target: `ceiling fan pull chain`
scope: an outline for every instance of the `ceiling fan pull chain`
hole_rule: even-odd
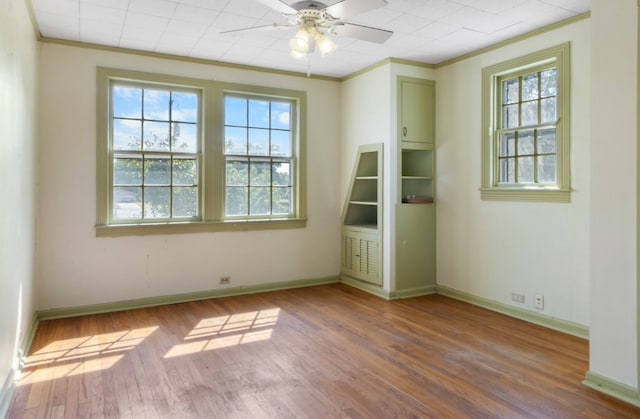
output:
[[[306,55],[307,67],[307,77],[310,77],[310,59],[309,54]]]

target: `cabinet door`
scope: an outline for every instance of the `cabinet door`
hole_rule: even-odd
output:
[[[401,95],[400,105],[401,125],[401,141],[411,142],[433,144],[435,137],[435,86],[431,81],[417,82],[403,80],[400,85]]]
[[[379,274],[378,255],[378,242],[374,234],[372,235],[349,231],[345,231],[343,235],[343,247],[342,270],[345,274],[364,281],[380,285],[381,279]]]

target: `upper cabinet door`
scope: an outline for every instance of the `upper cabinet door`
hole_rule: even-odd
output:
[[[400,78],[400,138],[402,141],[419,143],[434,144],[435,140],[435,82],[428,80],[409,80]]]

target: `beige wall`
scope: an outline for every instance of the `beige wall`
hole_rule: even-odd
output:
[[[592,91],[591,150],[590,252],[591,300],[590,371],[619,383],[638,388],[638,347],[637,343],[638,323],[637,299],[638,269],[638,182],[638,159],[637,155],[638,129],[638,43],[638,5],[636,0],[621,0],[613,2],[605,0],[592,0],[592,32],[591,87]]]
[[[590,78],[590,21],[586,19],[438,69],[437,94],[437,272],[438,284],[479,297],[585,326],[589,326],[589,242]],[[481,171],[481,71],[485,67],[560,44],[571,41],[571,177],[573,190],[570,204],[501,202],[484,201],[480,200]],[[533,298],[536,293],[544,294],[545,308],[541,311],[533,309]],[[510,295],[514,292],[525,295],[525,304],[514,303]]]
[[[260,285],[276,282],[337,276],[339,272],[339,193],[336,187],[339,183],[340,85],[336,82],[288,76],[53,44],[43,44],[40,69],[41,86],[40,193],[38,234],[39,254],[39,309],[70,307],[99,303],[217,289],[220,276],[231,276],[232,286]],[[307,228],[276,231],[229,232],[117,238],[96,238],[94,229],[96,192],[96,66],[103,66],[306,91],[308,99],[307,164],[307,191],[308,219]]]
[[[35,244],[36,136],[37,124],[36,103],[37,81],[37,45],[33,29],[24,2],[20,0],[2,0],[0,4],[0,243],[0,417],[4,406],[3,385],[9,385],[13,369],[17,368],[18,350],[30,325],[34,310]]]

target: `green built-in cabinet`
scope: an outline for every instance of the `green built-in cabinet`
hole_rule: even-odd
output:
[[[406,77],[398,77],[397,89],[398,93],[398,193],[395,210],[395,294],[399,297],[426,294],[436,289],[436,222],[435,199],[435,81]]]
[[[345,205],[342,220],[341,270],[342,274],[358,280],[377,285],[382,285],[382,273],[381,269],[382,251],[381,239],[382,203],[382,144],[360,146],[356,158]]]

